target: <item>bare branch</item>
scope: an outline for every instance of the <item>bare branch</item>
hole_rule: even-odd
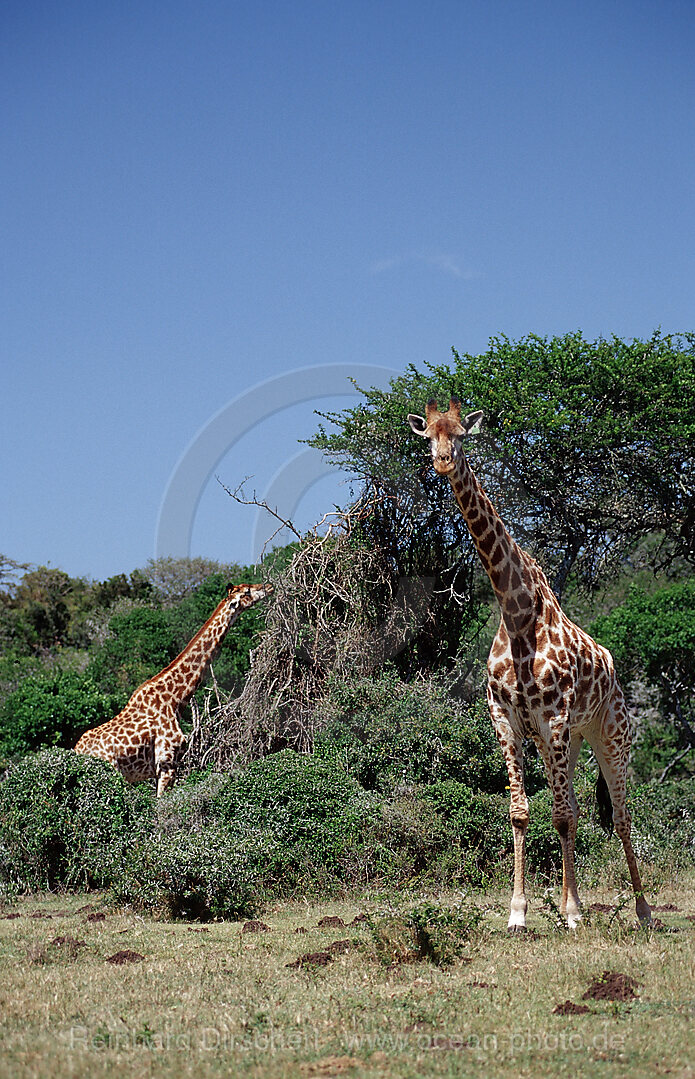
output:
[[[217,480],[228,495],[241,505],[253,505],[263,509],[279,522],[279,526],[270,538],[265,543],[263,549],[263,553],[265,553],[265,549],[275,536],[285,528],[289,529],[300,541],[302,538],[301,534],[290,520],[283,518],[277,511],[273,509],[263,500],[259,500],[254,490],[252,498],[248,499],[240,495],[243,489],[244,485],[250,477],[247,477],[232,491],[222,482],[219,476],[215,476]]]

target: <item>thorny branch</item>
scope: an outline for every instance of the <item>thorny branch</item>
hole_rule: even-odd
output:
[[[239,697],[222,701],[218,690],[207,695],[202,715],[196,716],[184,763],[191,769],[210,764],[225,769],[283,747],[309,752],[320,720],[319,704],[333,678],[369,676],[403,648],[414,631],[431,617],[428,603],[432,582],[428,579],[404,582],[387,551],[376,545],[354,542],[354,533],[374,510],[374,504],[361,501],[347,511],[326,515],[295,549],[290,563],[274,576],[275,593],[267,608],[265,631],[251,658],[251,669]]]

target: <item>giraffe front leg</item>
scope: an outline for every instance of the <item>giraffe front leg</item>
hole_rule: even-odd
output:
[[[157,797],[161,796],[164,792],[175,784],[176,780],[176,771],[173,765],[163,765],[157,769],[157,789],[156,791]]]
[[[526,931],[527,900],[525,894],[525,839],[529,821],[528,800],[525,793],[523,769],[523,748],[522,741],[514,732],[505,715],[490,701],[490,708],[493,724],[506,764],[509,778],[510,800],[510,814],[514,846],[514,863],[513,888],[508,925],[508,933],[522,933]]]
[[[176,757],[176,747],[171,738],[159,735],[155,740],[154,760],[157,785],[157,797],[161,796],[164,792],[175,784],[177,776]]]

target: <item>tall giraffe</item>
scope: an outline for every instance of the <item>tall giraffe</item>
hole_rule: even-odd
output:
[[[133,694],[124,709],[112,719],[84,733],[75,746],[75,752],[107,760],[115,766],[130,784],[156,777],[158,796],[175,783],[177,759],[186,739],[179,725],[180,708],[188,702],[200,683],[228,631],[242,610],[250,607],[273,591],[273,585],[240,584],[228,586],[227,594],[209,618],[184,649],[166,668],[142,684]]]
[[[591,745],[610,795],[614,828],[623,843],[640,922],[651,922],[651,910],[645,898],[631,839],[631,820],[626,804],[626,775],[631,737],[630,721],[610,654],[564,614],[539,564],[512,539],[472,470],[462,449],[462,438],[474,431],[484,414],[478,410],[462,419],[460,401],[452,397],[447,412],[439,412],[435,400],[427,402],[426,417],[407,416],[414,433],[430,441],[434,471],[449,478],[455,497],[501,608],[501,621],[489,655],[487,697],[493,726],[504,756],[509,776],[510,812],[514,843],[514,879],[508,930],[525,932],[527,905],[525,893],[525,838],[530,818],[524,784],[522,744],[525,737],[533,738],[543,760],[552,794],[552,821],[560,837],[563,861],[562,912],[573,929],[581,919],[574,855],[578,810],[572,779],[583,738]]]

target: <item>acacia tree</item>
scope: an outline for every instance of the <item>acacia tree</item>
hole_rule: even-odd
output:
[[[422,445],[410,435],[406,413],[423,413],[426,401],[434,396],[444,408],[454,393],[468,409],[484,409],[484,432],[467,446],[474,467],[514,536],[542,562],[560,596],[570,573],[590,588],[612,571],[641,535],[658,532],[663,539],[660,556],[664,565],[679,555],[695,563],[695,334],[666,335],[656,332],[648,341],[613,338],[589,342],[579,333],[549,338],[532,335],[515,342],[503,337],[492,339],[486,353],[476,356],[454,352],[451,365],[411,367],[385,391],[363,390],[364,401],[356,408],[325,416],[338,430],[320,429],[312,443],[353,473],[360,486],[387,492],[394,510],[388,521],[374,522],[382,533],[391,529],[395,556],[406,563],[426,563],[436,545],[443,551],[470,551],[466,530],[447,488],[425,464]]]

